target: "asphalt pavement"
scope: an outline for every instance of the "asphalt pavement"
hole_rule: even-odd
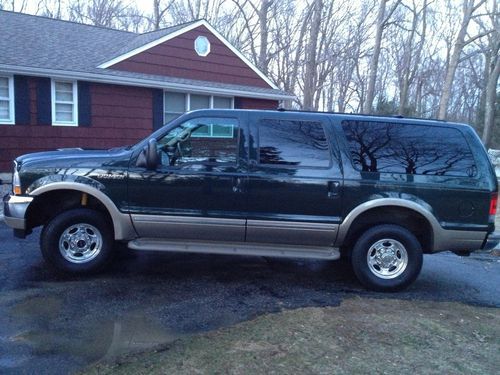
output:
[[[167,344],[182,336],[211,330],[248,320],[263,314],[309,306],[338,306],[343,299],[359,296],[366,296],[382,299],[453,301],[496,308],[500,307],[500,258],[482,254],[464,258],[448,253],[426,256],[421,276],[407,291],[395,294],[383,294],[365,291],[358,283],[349,268],[338,262],[212,255],[141,253],[122,253],[106,272],[92,277],[61,277],[49,270],[43,262],[38,246],[39,230],[24,240],[14,239],[10,229],[0,222],[0,373],[14,373],[61,374],[75,372],[97,361],[111,359],[126,353],[145,350]]]

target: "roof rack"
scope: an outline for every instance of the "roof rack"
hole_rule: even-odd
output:
[[[391,118],[405,119],[424,120],[434,121],[447,122],[446,120],[442,120],[433,118],[408,117],[400,115],[380,115],[374,114],[352,113],[329,111],[317,111],[307,110],[289,109],[279,106],[276,110],[280,112],[306,113],[334,114],[352,115],[359,116],[368,117]]]

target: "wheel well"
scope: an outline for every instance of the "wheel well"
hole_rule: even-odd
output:
[[[32,228],[46,224],[61,212],[71,209],[84,207],[104,213],[110,223],[112,222],[111,216],[105,206],[95,197],[87,193],[75,190],[53,190],[35,197],[35,198],[28,208],[26,215],[28,228]],[[111,224],[111,229],[114,227]]]
[[[375,225],[388,224],[392,224],[401,226],[413,233],[421,245],[424,253],[430,252],[432,247],[433,237],[432,227],[428,220],[421,214],[413,210],[401,207],[393,206],[387,207],[379,207],[368,210],[359,215],[350,226],[343,245],[343,254],[348,253],[356,241],[363,232]]]

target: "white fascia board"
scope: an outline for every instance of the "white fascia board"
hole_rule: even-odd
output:
[[[46,77],[58,79],[75,80],[82,80],[100,83],[131,86],[154,88],[158,88],[168,90],[206,94],[231,96],[275,100],[292,100],[296,97],[291,95],[264,93],[234,89],[230,89],[169,82],[164,82],[147,79],[117,76],[109,74],[98,74],[94,73],[70,71],[40,68],[19,66],[0,64],[0,73],[17,74],[40,77]]]
[[[239,51],[223,36],[205,20],[200,20],[187,26],[144,45],[114,58],[99,65],[98,68],[108,68],[117,63],[125,60],[131,57],[174,38],[200,26],[204,26],[227,47],[241,59],[245,64],[274,89],[279,89],[273,82]]]
[[[118,56],[114,58],[99,65],[98,67],[103,69],[108,68],[117,63],[125,60],[140,53],[174,38],[195,28],[203,24],[201,20],[186,26],[182,28],[150,42],[128,52]]]

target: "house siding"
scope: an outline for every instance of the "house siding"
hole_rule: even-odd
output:
[[[174,77],[241,85],[270,88],[271,86],[246,64],[230,49],[217,38],[203,25],[196,28],[111,66],[110,69],[124,70],[125,71]],[[194,40],[201,35],[206,36],[210,42],[211,46],[210,53],[204,57],[198,55],[194,49]]]
[[[235,99],[235,109],[248,109],[273,110],[277,109],[279,105],[279,101],[275,100],[270,100],[253,98],[237,97]]]
[[[76,127],[41,125],[37,123],[37,87],[39,80],[35,78],[30,78],[28,83],[30,99],[29,97],[30,124],[0,125],[0,171],[11,171],[11,162],[15,157],[27,153],[69,147],[96,148],[107,148],[134,143],[152,132],[152,89],[144,88],[90,83],[89,87],[91,102],[91,127],[80,126]]]
[[[8,172],[12,169],[11,161],[18,156],[27,153],[71,147],[94,148],[108,148],[135,143],[150,134],[153,129],[153,93],[159,89],[92,83],[88,83],[90,106],[90,126],[81,123],[79,127],[65,126],[53,126],[39,123],[38,112],[40,108],[38,98],[40,92],[39,87],[47,80],[34,77],[28,77],[28,88],[29,98],[25,101],[29,107],[29,122],[12,125],[0,125],[0,172]],[[246,109],[276,109],[279,101],[250,98],[235,97],[235,108]],[[51,100],[44,97],[44,101]]]

